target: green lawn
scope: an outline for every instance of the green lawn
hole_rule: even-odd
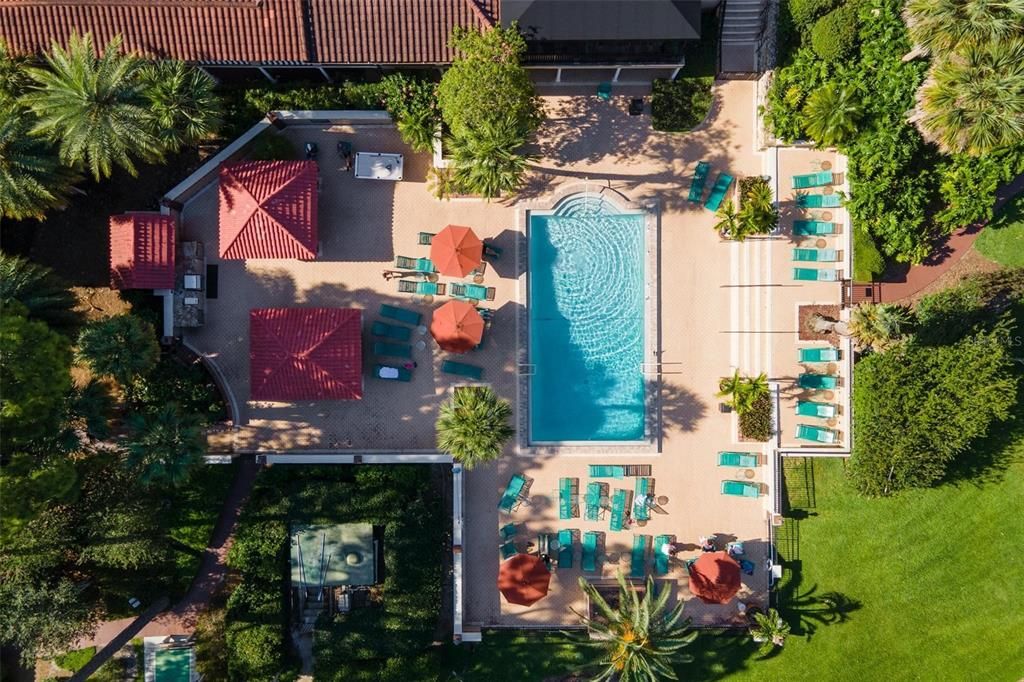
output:
[[[176,596],[182,596],[190,585],[198,570],[202,551],[206,548],[237,469],[237,464],[207,466],[194,476],[188,485],[174,492],[167,520],[168,535],[177,543],[175,581]]]
[[[975,247],[983,256],[1005,266],[1024,267],[1024,194],[1020,194],[1006,204],[989,225],[982,230],[975,243]]]
[[[454,674],[449,678],[466,681],[496,682],[500,680],[539,680],[557,677],[579,669],[585,660],[586,652],[560,632],[542,632],[503,630],[485,631],[483,642],[478,644],[447,645],[442,661],[442,670]]]

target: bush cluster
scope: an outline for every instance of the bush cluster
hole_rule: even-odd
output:
[[[709,113],[713,99],[712,89],[713,77],[693,77],[691,78],[680,78],[674,81],[663,79],[654,79],[651,99],[652,127],[656,130],[675,132],[687,132],[701,123]]]
[[[789,0],[787,4],[788,5],[789,13],[796,25],[800,28],[806,30],[820,17],[828,13],[840,4],[843,0]]]
[[[814,51],[820,59],[827,61],[836,61],[851,54],[858,44],[858,14],[855,6],[848,4],[833,10],[815,22],[811,31],[811,44]]]
[[[885,260],[875,244],[874,239],[863,229],[854,227],[852,237],[853,259],[853,279],[857,282],[873,282],[875,278],[883,273],[885,268]]]
[[[772,434],[772,402],[770,394],[757,396],[749,409],[739,414],[739,427],[741,435],[746,438],[762,442],[768,441]]]

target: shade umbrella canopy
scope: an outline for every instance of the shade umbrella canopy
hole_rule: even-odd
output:
[[[481,263],[483,252],[483,244],[470,227],[448,225],[431,239],[430,259],[440,274],[453,277],[465,277],[478,267]]]
[[[519,553],[501,563],[498,579],[498,588],[509,603],[526,606],[530,606],[547,595],[551,574],[540,556]]]
[[[437,308],[433,313],[430,328],[431,334],[443,350],[456,353],[464,353],[470,351],[480,344],[483,337],[485,323],[475,306],[465,301],[452,300]]]
[[[740,587],[740,564],[726,552],[710,552],[702,554],[689,568],[689,588],[692,593],[706,603],[717,604],[726,604],[736,595]]]

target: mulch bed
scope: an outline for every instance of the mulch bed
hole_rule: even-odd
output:
[[[803,341],[826,341],[835,346],[839,346],[840,336],[834,332],[820,333],[813,331],[811,324],[812,316],[817,313],[831,320],[839,320],[840,312],[840,305],[804,305],[799,307],[798,321],[799,327],[799,339]]]

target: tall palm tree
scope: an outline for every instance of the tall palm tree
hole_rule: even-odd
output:
[[[120,54],[121,40],[116,38],[109,42],[97,56],[91,35],[80,36],[72,34],[66,50],[55,43],[45,58],[47,68],[29,68],[28,72],[34,83],[34,88],[23,97],[38,119],[33,130],[58,144],[59,157],[67,166],[85,165],[96,180],[110,175],[115,164],[136,175],[135,159],[157,160],[163,151],[153,132],[145,94],[145,86],[139,76],[143,64],[137,57]]]
[[[483,121],[478,127],[449,139],[446,146],[454,165],[453,180],[459,191],[482,196],[488,199],[515,191],[521,183],[529,158],[517,152],[526,142],[526,134],[515,118],[509,116],[495,121]]]
[[[802,111],[802,123],[809,136],[821,147],[828,147],[841,144],[854,136],[857,131],[857,123],[864,112],[856,91],[852,88],[831,83],[811,93]]]
[[[719,207],[714,214],[718,220],[714,226],[716,231],[728,238],[742,240],[744,235],[740,234],[739,217],[732,199],[726,199]]]
[[[779,218],[778,210],[775,204],[771,187],[767,181],[762,178],[757,177],[746,190],[741,202],[742,207],[739,213],[739,219],[740,233],[738,237],[741,241],[750,234],[768,234],[776,228]]]
[[[778,647],[782,647],[790,631],[790,626],[781,617],[776,609],[770,608],[767,613],[753,612],[754,623],[750,629],[750,634],[754,642],[761,643],[758,652],[762,657],[768,654]]]
[[[163,148],[172,151],[197,142],[215,133],[221,122],[221,103],[215,92],[216,83],[209,75],[180,61],[170,60],[146,66],[141,73],[155,134]]]
[[[920,90],[921,125],[926,136],[936,140],[944,150],[980,156],[999,148],[1014,146],[1024,141],[1024,38],[997,44],[965,47],[957,54],[940,61],[933,67],[930,80]]]
[[[78,343],[78,356],[88,363],[96,373],[111,376],[131,395],[134,379],[147,373],[156,365],[159,355],[159,347],[154,328],[150,323],[132,314],[123,314],[92,323],[80,332]]]
[[[939,56],[967,46],[979,46],[1009,40],[1024,32],[1024,0],[909,0],[905,8],[904,17],[912,41],[919,47],[935,56]]]
[[[48,268],[19,257],[0,252],[0,307],[6,307],[11,301],[16,301],[24,306],[28,317],[46,322],[53,330],[66,332],[74,330],[80,322],[80,316],[74,310],[77,303],[75,296]]]
[[[512,411],[508,401],[500,399],[490,387],[463,387],[457,389],[451,399],[442,404],[436,426],[438,448],[449,453],[468,470],[477,464],[495,459],[501,455],[504,444],[515,433],[508,423]]]
[[[882,351],[901,340],[912,323],[913,319],[911,311],[906,307],[894,304],[879,304],[861,303],[850,312],[849,330],[860,348]]]
[[[41,219],[47,210],[64,207],[69,189],[77,177],[74,171],[61,164],[51,144],[30,134],[33,122],[31,115],[14,100],[0,91],[0,217],[18,220],[29,218]]]
[[[690,621],[682,617],[684,601],[680,599],[670,608],[666,608],[671,591],[664,587],[656,592],[653,577],[648,576],[643,598],[638,597],[636,590],[630,589],[621,571],[617,575],[619,586],[619,599],[616,608],[612,608],[596,589],[583,577],[579,577],[579,584],[599,614],[596,618],[577,613],[588,627],[594,640],[592,645],[603,650],[603,655],[593,664],[603,669],[592,679],[596,682],[613,679],[622,682],[656,682],[660,680],[678,680],[672,664],[693,661],[692,657],[680,651],[696,639],[697,631],[687,632]]]
[[[167,484],[175,487],[186,483],[205,449],[204,434],[195,416],[183,413],[176,403],[167,403],[152,412],[132,414],[127,421],[131,434],[122,441],[126,451],[126,465],[138,474],[140,483],[145,486]]]

